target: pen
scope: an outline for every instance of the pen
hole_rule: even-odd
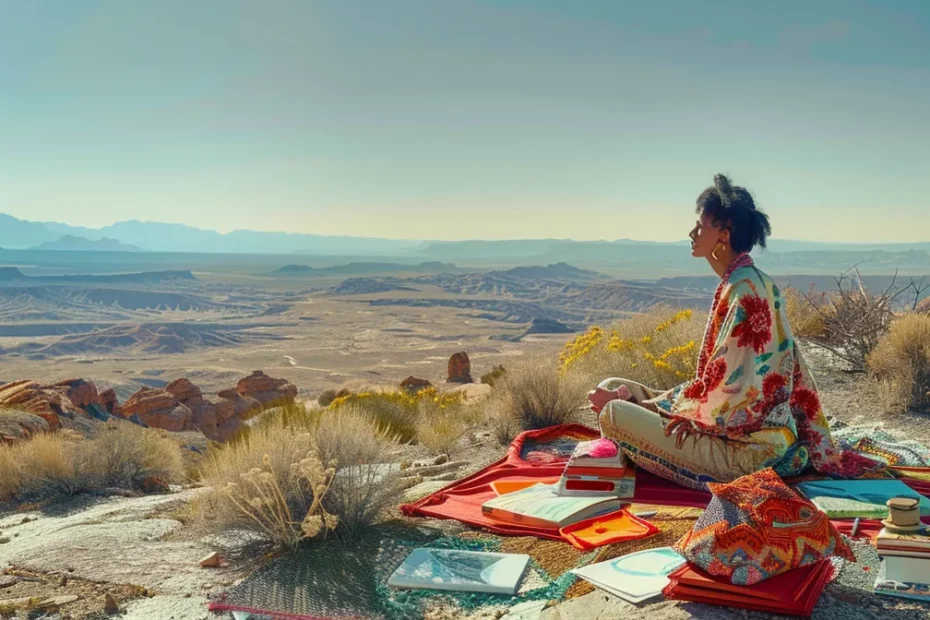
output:
[[[856,517],[853,524],[852,529],[852,531],[850,537],[855,537],[859,527],[860,522],[860,518]]]

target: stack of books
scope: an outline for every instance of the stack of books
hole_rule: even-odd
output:
[[[609,496],[628,499],[633,497],[635,489],[635,470],[627,465],[626,460],[616,443],[609,439],[602,438],[596,440],[579,443],[567,464],[558,485],[559,494],[565,496]]]
[[[915,532],[905,532],[891,531],[886,527],[876,537],[876,547],[882,560],[881,568],[875,584],[875,593],[921,600],[930,601],[930,530],[926,527]]]
[[[720,578],[710,576],[688,563],[669,575],[670,583],[663,592],[668,599],[694,602],[796,616],[810,617],[823,590],[835,573],[831,560],[825,559],[810,565],[788,571],[751,586],[734,585]]]
[[[584,520],[619,511],[627,502],[613,496],[561,496],[556,485],[537,484],[531,487],[505,494],[487,501],[482,506],[482,512],[487,517],[505,523],[541,528],[560,529]]]

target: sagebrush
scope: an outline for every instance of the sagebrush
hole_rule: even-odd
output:
[[[264,423],[237,441],[211,450],[204,462],[202,477],[204,483],[212,491],[198,502],[201,515],[207,524],[221,531],[231,528],[240,528],[260,534],[278,546],[293,547],[304,538],[321,534],[336,525],[336,518],[328,518],[320,508],[320,501],[327,490],[334,473],[323,465],[314,451],[315,446],[310,431],[299,432],[277,420]]]
[[[897,318],[893,321],[887,334],[880,341],[868,357],[868,366],[875,378],[879,380],[893,407],[900,409],[912,409],[922,411],[930,410],[930,315],[915,312],[911,312]]]
[[[184,481],[184,461],[180,444],[162,431],[142,428],[126,422],[110,423],[95,439],[86,439],[73,432],[41,433],[31,439],[6,446],[0,446],[0,492],[3,500],[51,500],[91,491],[100,491],[112,487],[141,490],[148,479],[155,478],[169,484]]]
[[[507,443],[518,432],[578,421],[580,410],[584,403],[586,394],[590,387],[585,376],[575,373],[563,373],[553,360],[535,359],[516,365],[497,383],[495,395],[487,404],[495,433],[502,443]]]

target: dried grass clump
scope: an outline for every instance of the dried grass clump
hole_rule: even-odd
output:
[[[395,438],[379,428],[364,408],[357,405],[351,405],[325,413],[316,432],[314,441],[317,451],[325,463],[337,469],[324,503],[326,510],[337,516],[340,523],[338,533],[345,538],[353,538],[378,521],[388,508],[399,503],[402,490],[399,484],[400,474],[390,471],[391,452],[396,445]]]
[[[53,500],[74,495],[82,492],[99,491],[112,487],[128,489],[142,489],[146,480],[154,477],[168,484],[183,481],[184,465],[181,446],[162,432],[125,423],[108,427],[90,441],[73,432],[41,433],[30,439],[7,446],[0,446],[0,499],[25,501],[38,500]]]
[[[817,293],[812,285],[808,292],[804,294],[793,288],[784,289],[785,308],[792,331],[796,337],[804,339],[824,339],[827,334],[827,324],[826,317],[822,309],[826,308],[828,301],[826,293]]]
[[[488,402],[489,411],[493,429],[501,443],[507,443],[520,431],[546,428],[555,425],[578,421],[579,409],[583,406],[589,386],[585,376],[575,373],[562,373],[556,364],[543,360],[530,360],[513,368],[501,380],[495,389],[496,393]]]
[[[434,455],[445,455],[451,457],[456,450],[460,440],[466,435],[472,425],[465,414],[464,407],[448,410],[422,411],[417,430],[418,443],[425,447]]]
[[[205,460],[202,478],[204,483],[212,488],[212,492],[198,503],[201,518],[214,529],[221,531],[231,528],[247,529],[264,536],[278,546],[294,548],[302,539],[315,537],[335,527],[339,519],[325,513],[321,504],[335,472],[323,464],[317,456],[311,432],[298,432],[279,421],[265,423],[236,442],[211,450]]]
[[[143,428],[132,424],[122,423],[116,426],[110,426],[91,442],[94,446],[91,461],[91,469],[96,477],[95,484],[105,487],[114,487],[136,489],[141,488],[146,479],[155,477],[169,484],[183,479],[185,475],[185,462],[180,445],[164,431]]]
[[[560,357],[560,366],[563,374],[575,374],[584,376],[590,388],[608,377],[623,377],[657,389],[669,389],[694,376],[698,351],[703,337],[706,316],[687,309],[677,311],[665,308],[657,308],[651,311],[619,322],[608,331],[595,325],[566,345]]]
[[[927,411],[930,407],[930,315],[918,313],[908,313],[893,321],[888,333],[879,342],[868,358],[868,365],[874,377],[879,380],[893,407],[903,410],[909,409]]]

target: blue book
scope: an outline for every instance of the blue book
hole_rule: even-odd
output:
[[[930,499],[919,494],[900,480],[888,479],[876,480],[828,480],[799,483],[796,488],[831,518],[851,518],[858,517],[872,519],[888,518],[887,501],[894,497],[909,497],[920,500],[919,508],[921,516],[930,516]]]
[[[389,587],[409,589],[426,589],[450,591],[477,592],[514,596],[526,570],[530,559],[528,555],[425,548],[416,548],[394,572],[388,582]]]

